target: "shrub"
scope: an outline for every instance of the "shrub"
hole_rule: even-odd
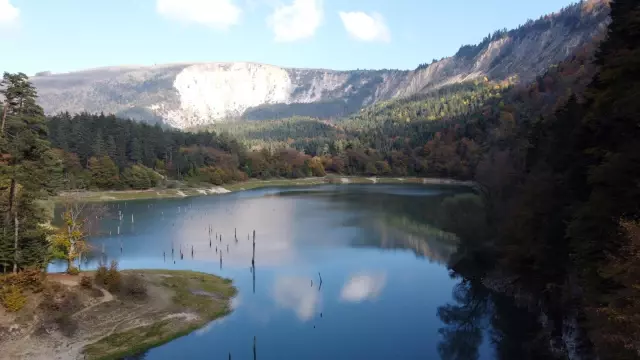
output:
[[[118,265],[117,261],[113,260],[110,265],[109,269],[107,271],[105,279],[104,284],[110,292],[116,292],[120,289],[121,285],[121,275],[118,269]]]
[[[9,274],[0,276],[0,289],[7,288],[14,285],[23,290],[29,290],[34,292],[38,292],[42,291],[43,279],[43,274],[40,270],[34,269],[28,269],[20,272],[16,274]]]
[[[93,287],[93,283],[92,278],[86,275],[82,275],[79,283],[81,287],[88,289],[94,288]]]
[[[122,281],[122,285],[120,290],[122,295],[134,298],[142,299],[147,296],[147,290],[146,285],[143,279],[139,275],[133,274],[128,274],[123,277]]]
[[[103,264],[98,267],[95,273],[94,278],[95,283],[99,286],[104,287],[109,291],[113,293],[117,292],[120,290],[122,283],[121,275],[118,269],[118,265],[117,261],[113,260],[108,268]]]
[[[94,280],[96,284],[100,286],[104,286],[107,277],[108,269],[105,264],[101,263],[96,270],[95,274],[94,275]]]
[[[0,299],[3,305],[8,311],[12,312],[16,312],[22,309],[26,303],[27,299],[20,289],[17,285],[11,285],[8,287],[3,289],[1,294],[0,292]]]
[[[67,272],[70,275],[78,275],[80,272],[78,268],[74,266],[68,269]]]

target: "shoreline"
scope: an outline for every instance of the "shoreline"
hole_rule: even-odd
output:
[[[87,202],[105,202],[131,200],[166,199],[213,195],[220,195],[234,192],[251,190],[270,187],[303,186],[312,186],[332,184],[411,184],[461,186],[472,187],[476,184],[472,181],[463,181],[441,178],[395,177],[335,176],[331,176],[293,179],[252,180],[219,186],[212,185],[208,186],[167,189],[125,190],[85,191],[65,191],[51,198],[54,203],[59,203],[70,198],[77,198]]]
[[[0,337],[0,345],[11,358],[50,359],[118,359],[154,348],[191,333],[233,312],[232,300],[238,293],[231,280],[214,275],[186,270],[122,270],[122,277],[136,275],[147,289],[144,298],[134,298],[119,291],[114,292],[103,287],[94,286],[90,289],[80,283],[81,275],[89,275],[95,272],[85,272],[80,275],[70,275],[59,273],[49,273],[45,286],[56,288],[57,298],[74,298],[78,299],[71,313],[65,315],[68,320],[65,324],[73,323],[72,332],[68,334],[61,325],[46,319],[51,318],[49,301],[39,293],[29,294],[27,305],[17,313],[9,313],[0,308],[0,318],[10,328],[7,338]]]

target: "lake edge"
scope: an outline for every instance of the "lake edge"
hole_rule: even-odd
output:
[[[58,294],[64,297],[81,295],[81,306],[68,316],[80,326],[70,334],[66,335],[57,330],[45,337],[30,334],[2,343],[12,355],[40,358],[56,355],[64,358],[107,359],[118,359],[157,347],[189,334],[233,312],[232,299],[239,293],[232,280],[215,275],[196,271],[160,269],[156,270],[132,269],[120,271],[121,276],[135,275],[142,279],[148,293],[145,297],[136,299],[126,296],[120,291],[110,291],[101,286],[94,286],[90,289],[82,285],[82,276],[93,277],[94,271],[84,272],[78,275],[68,275],[64,273],[49,273],[45,285],[55,287]],[[45,308],[39,308],[46,299],[36,295],[33,309],[39,309],[33,321],[47,316]],[[90,291],[103,293],[97,297],[88,295]],[[205,292],[211,296],[201,296],[200,292]],[[21,313],[16,313],[17,322]],[[111,324],[105,327],[105,322]]]
[[[104,202],[180,198],[215,195],[221,195],[229,193],[272,187],[303,186],[313,186],[333,184],[347,185],[352,184],[396,184],[429,185],[445,185],[475,187],[476,183],[472,181],[465,181],[443,178],[395,177],[333,176],[293,179],[251,180],[243,182],[219,186],[212,185],[208,187],[164,189],[128,190],[84,191],[67,191],[51,198],[54,203],[61,203],[68,199],[75,199],[87,202]]]

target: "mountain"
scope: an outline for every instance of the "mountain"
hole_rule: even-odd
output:
[[[592,0],[578,3],[509,31],[502,30],[486,37],[480,44],[462,46],[454,56],[418,66],[415,70],[367,70],[345,71],[287,68],[248,62],[220,63],[188,63],[145,66],[127,66],[109,67],[57,74],[43,71],[30,79],[38,90],[40,103],[48,114],[63,112],[103,112],[147,122],[161,122],[180,129],[222,121],[242,118],[252,120],[282,118],[296,115],[329,118],[347,115],[375,102],[430,92],[447,85],[485,77],[491,80],[515,79],[521,81],[530,81],[571,54],[573,50],[591,41],[593,37],[603,32],[608,22],[608,0]]]

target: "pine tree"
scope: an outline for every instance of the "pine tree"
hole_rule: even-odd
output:
[[[117,158],[116,148],[116,144],[113,136],[109,135],[105,144],[105,152],[108,157],[112,159],[112,160]]]
[[[130,161],[136,163],[136,164],[141,162],[143,158],[142,149],[140,142],[137,138],[132,138],[129,147],[128,151],[129,149],[128,157]]]
[[[104,189],[111,189],[119,184],[119,178],[118,169],[114,162],[108,156],[104,156],[99,158],[93,157],[89,159],[89,169],[91,173],[92,182],[97,188]]]
[[[30,266],[44,267],[47,261],[48,251],[46,232],[41,225],[46,219],[46,214],[37,201],[54,192],[59,168],[59,163],[50,149],[47,137],[47,129],[42,108],[37,105],[35,101],[37,95],[34,87],[30,84],[26,75],[21,73],[17,74],[4,73],[2,84],[4,88],[2,92],[7,99],[6,119],[0,143],[0,163],[0,192],[2,196],[3,228],[0,240],[0,249],[12,248],[11,258],[4,252],[2,262],[11,265],[13,271]]]
[[[100,157],[106,154],[105,144],[103,140],[102,130],[98,130],[95,136],[95,139],[93,143],[92,150],[93,156]]]

